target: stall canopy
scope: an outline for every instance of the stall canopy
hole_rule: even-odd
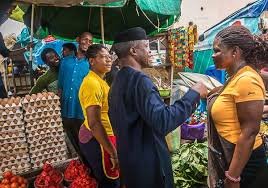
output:
[[[70,39],[74,39],[76,36],[85,31],[90,31],[95,37],[100,39],[102,34],[102,28],[101,19],[103,19],[103,25],[105,40],[108,41],[112,41],[116,33],[125,29],[138,26],[143,27],[147,32],[147,34],[153,34],[156,32],[160,32],[167,29],[179,18],[180,14],[181,0],[117,0],[116,2],[112,2],[105,4],[95,4],[89,1],[83,1],[79,6],[65,7],[37,6],[35,10],[35,19],[34,26],[36,35],[42,38],[46,32],[45,36],[49,34],[59,38]],[[24,21],[27,26],[30,26],[31,12],[31,5],[24,14]],[[37,1],[23,0],[19,0],[21,1],[33,3]],[[42,32],[39,31],[41,27]]]
[[[258,29],[259,18],[262,13],[266,10],[268,10],[268,0],[259,0],[249,4],[241,9],[235,12],[223,20],[206,31],[201,35],[200,35],[198,44],[195,47],[194,58],[194,62],[195,66],[194,67],[193,72],[201,73],[205,73],[206,69],[211,65],[213,64],[213,60],[211,56],[213,52],[212,47],[213,49],[213,42],[215,37],[218,32],[227,27],[231,25],[236,24],[242,25],[248,28],[251,32],[255,34],[259,34],[260,32],[259,27]],[[188,70],[186,71],[190,71],[192,70]]]
[[[117,1],[119,0],[16,0],[16,2],[21,3],[28,3],[37,5],[42,6],[51,6],[64,7],[68,7],[78,5],[85,3],[95,4],[96,5],[100,5]]]

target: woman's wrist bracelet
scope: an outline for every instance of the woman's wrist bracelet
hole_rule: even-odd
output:
[[[240,176],[237,178],[235,178],[229,175],[229,171],[225,171],[225,177],[229,180],[235,183],[239,183],[241,181],[241,177]]]

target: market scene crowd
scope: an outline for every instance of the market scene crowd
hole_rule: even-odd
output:
[[[69,42],[62,45],[62,54],[58,53],[53,47],[44,48],[40,54],[40,58],[48,68],[35,82],[28,94],[21,98],[27,136],[27,126],[32,119],[27,120],[27,116],[30,111],[27,106],[27,102],[39,104],[36,115],[44,113],[48,108],[42,105],[43,98],[48,98],[48,106],[52,108],[51,115],[51,123],[56,112],[60,110],[58,116],[61,120],[62,128],[49,129],[51,134],[63,132],[68,152],[75,152],[76,160],[71,162],[62,176],[64,180],[71,180],[71,188],[89,187],[108,188],[162,188],[185,187],[176,183],[178,177],[174,176],[175,167],[167,137],[180,127],[184,126],[200,107],[203,100],[206,104],[205,137],[196,142],[206,142],[207,158],[206,168],[207,175],[204,179],[205,185],[193,187],[230,188],[268,187],[267,152],[267,138],[260,131],[262,123],[268,108],[265,104],[266,94],[268,55],[268,41],[265,33],[257,35],[252,33],[248,28],[240,24],[233,24],[222,29],[214,36],[212,57],[215,69],[225,71],[227,78],[224,83],[210,88],[204,80],[193,80],[185,92],[171,103],[167,103],[160,93],[161,89],[144,70],[151,67],[152,57],[150,46],[150,38],[143,27],[131,27],[117,32],[114,36],[112,46],[93,42],[95,35],[88,31],[84,31],[77,36],[75,42]],[[5,117],[4,105],[9,105],[8,98],[12,98],[8,93],[5,87],[0,72],[0,104],[1,116]],[[49,179],[42,180],[42,176],[37,176],[33,187],[57,187],[57,175],[52,175]],[[7,58],[13,53],[23,53],[33,47],[32,43],[17,52],[9,50],[5,45],[1,33],[0,38],[0,55]],[[39,142],[43,134],[40,128],[42,123],[33,124],[41,131],[26,139],[30,144]],[[82,180],[73,179],[76,175],[74,171],[67,172],[68,168],[75,168],[76,163],[80,163],[79,171],[88,171],[81,175]],[[0,187],[7,188],[9,183],[14,183],[10,174],[5,171],[2,176],[7,181],[0,181]],[[48,162],[42,164],[44,177],[54,172]],[[83,184],[87,173],[94,179],[95,184]],[[1,131],[9,120],[7,117],[0,126]],[[6,145],[4,136],[0,135],[0,144]],[[4,163],[1,157],[4,150],[0,149],[0,163]],[[29,147],[30,157],[33,156],[32,147]],[[55,179],[54,184],[49,184],[53,176]],[[189,28],[194,28],[193,23],[189,23]],[[50,119],[44,116],[40,121]],[[21,185],[18,179],[17,187]],[[185,163],[192,163],[186,159]]]

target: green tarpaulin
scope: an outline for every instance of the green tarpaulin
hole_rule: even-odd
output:
[[[116,33],[125,29],[138,26],[143,27],[147,32],[147,34],[152,34],[156,32],[160,32],[167,29],[167,27],[171,25],[179,18],[180,14],[181,0],[122,0],[119,1],[103,5],[104,32],[105,40],[108,41],[112,41]],[[83,3],[82,6],[64,7],[38,6],[36,7],[35,20],[35,29],[40,28],[40,27],[48,34],[58,37],[68,39],[73,39],[82,32],[87,31],[92,32],[95,38],[101,38],[101,17],[99,5],[96,5],[88,3]],[[31,12],[29,9],[24,17],[26,25],[29,25],[31,17],[30,16]]]

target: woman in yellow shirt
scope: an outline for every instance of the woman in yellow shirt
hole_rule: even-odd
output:
[[[109,86],[103,79],[106,73],[111,70],[112,61],[111,56],[106,48],[103,45],[95,44],[89,47],[86,54],[89,60],[91,66],[91,70],[83,81],[79,91],[79,98],[85,119],[84,123],[81,127],[79,133],[80,148],[82,153],[86,159],[98,183],[98,187],[103,188],[119,188],[119,181],[118,160],[116,148],[116,141],[108,115],[108,100]]]
[[[260,67],[268,61],[267,54],[268,44],[259,38],[252,35],[249,30],[242,26],[230,26],[219,32],[215,38],[213,46],[214,50],[213,58],[215,65],[218,69],[225,69],[228,73],[230,78],[222,88],[218,88],[209,96],[208,100],[209,120],[208,124],[209,148],[209,179],[210,187],[242,188],[251,187],[256,180],[257,175],[262,169],[267,167],[264,147],[261,136],[259,135],[260,123],[262,116],[265,94],[265,88],[261,77],[255,69]]]

